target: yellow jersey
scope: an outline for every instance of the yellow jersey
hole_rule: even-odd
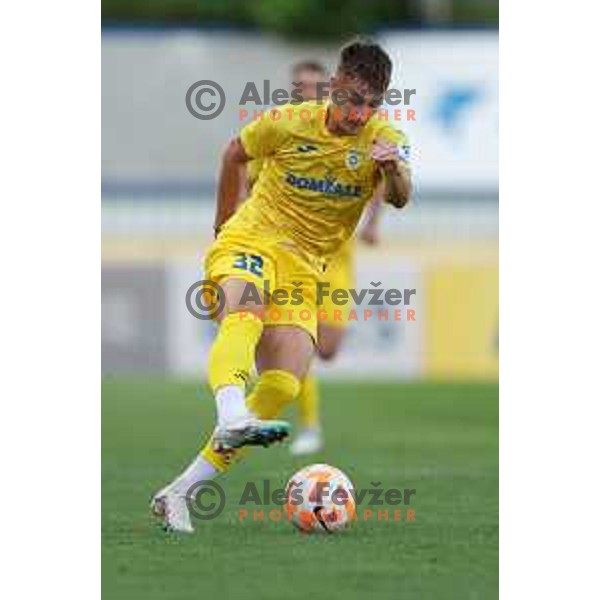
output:
[[[255,162],[258,177],[252,188],[250,196],[223,228],[219,238],[279,238],[312,255],[325,258],[336,252],[353,234],[365,206],[371,198],[381,175],[379,167],[370,155],[372,145],[378,138],[402,146],[403,155],[407,155],[408,141],[404,134],[374,115],[356,135],[335,135],[325,127],[326,107],[316,102],[306,102],[298,105],[291,104],[270,111],[243,128],[239,137],[247,155],[263,163]]]

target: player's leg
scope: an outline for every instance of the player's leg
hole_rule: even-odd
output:
[[[209,383],[215,394],[218,417],[218,427],[227,423],[247,419],[248,411],[245,405],[245,382],[254,360],[255,349],[263,329],[260,311],[261,295],[243,301],[244,294],[248,281],[242,279],[228,278],[221,282],[221,290],[225,297],[223,312],[218,317],[221,322],[218,332],[210,352],[208,361]],[[219,473],[219,466],[215,461],[200,454],[196,456],[189,466],[173,481],[154,496],[151,503],[152,512],[160,518],[165,528],[182,532],[189,532],[193,531],[187,504],[187,496],[197,483],[212,478]],[[241,319],[242,310],[249,315],[249,319]]]
[[[257,347],[256,364],[259,376],[255,385],[247,400],[248,408],[261,419],[270,420],[276,417],[296,398],[301,386],[301,382],[308,372],[314,352],[314,340],[307,330],[293,325],[265,326],[260,342]],[[231,450],[227,452],[217,452],[213,443],[210,439],[201,452],[200,459],[204,465],[212,465],[212,470],[209,474],[210,479],[217,473],[224,473],[246,454],[246,448]]]
[[[268,446],[271,442],[283,440],[289,434],[290,426],[284,422],[260,421],[249,406],[246,399],[246,384],[255,359],[257,346],[263,334],[264,305],[261,291],[259,302],[248,302],[247,282],[229,278],[221,284],[226,298],[225,310],[217,336],[211,348],[208,363],[208,374],[209,384],[215,396],[218,422],[213,437],[213,442],[217,451],[226,451],[239,448],[246,445],[259,445]]]
[[[305,282],[306,286],[303,293],[304,302],[302,306],[270,307],[265,312],[265,324],[261,338],[256,350],[256,364],[259,376],[254,388],[246,401],[248,408],[261,419],[268,420],[278,416],[284,407],[295,399],[308,372],[315,349],[315,339],[317,335],[317,325],[314,292],[314,275],[310,273],[299,274],[306,268],[294,255],[286,256],[283,272],[290,273],[291,280],[287,281],[285,277],[280,278],[280,289],[298,289],[292,280]],[[209,441],[200,455],[220,472],[227,471],[233,463],[243,456],[244,452],[235,449],[226,453],[216,452],[213,444]],[[308,314],[309,319],[303,321],[300,312]],[[276,320],[275,313],[279,315]]]
[[[225,297],[225,303],[222,313],[216,317],[220,322],[217,334],[209,351],[207,368],[209,385],[215,396],[219,423],[234,421],[247,416],[247,408],[245,402],[245,388],[254,361],[255,351],[264,327],[262,313],[263,292],[257,289],[258,298],[254,295],[250,299],[245,292],[251,284],[246,280],[230,278],[221,282],[221,288]]]
[[[239,254],[216,246],[212,250],[207,261],[207,276],[219,282],[225,299],[219,330],[210,352],[208,363],[209,383],[215,395],[218,417],[217,427],[211,439],[211,444],[217,444],[222,448],[228,445],[239,446],[247,444],[268,444],[287,435],[290,428],[288,423],[260,421],[245,404],[245,385],[254,360],[257,345],[262,333],[264,309],[260,283],[262,279],[270,276],[274,269],[261,259],[261,270],[254,268],[252,276],[238,277],[236,270],[240,264]],[[151,504],[153,512],[161,519],[165,527],[179,531],[193,531],[185,498],[198,482],[215,477],[220,471],[220,462],[214,459],[214,455],[199,454],[181,475],[155,495]],[[258,294],[247,294],[249,284],[257,284]],[[262,267],[266,267],[263,278]]]
[[[257,347],[256,366],[261,378],[270,371],[283,371],[288,373],[300,382],[304,379],[309,370],[314,353],[315,343],[313,338],[308,330],[293,324],[277,325],[267,324],[264,329],[263,335]],[[278,412],[283,406],[278,408],[272,407]]]
[[[208,444],[181,476],[159,493],[153,500],[153,509],[168,527],[181,531],[192,531],[186,499],[201,481],[212,478],[226,470],[239,453],[239,448],[249,445],[264,445],[280,439],[289,433],[289,425],[285,422],[269,420],[283,405],[293,400],[299,389],[299,380],[307,371],[316,335],[316,311],[314,305],[314,285],[308,286],[308,312],[313,316],[309,323],[302,322],[298,328],[301,332],[294,332],[297,315],[286,317],[291,320],[280,335],[263,334],[266,330],[262,318],[269,320],[261,299],[256,305],[248,302],[244,276],[241,284],[235,276],[223,277],[231,267],[231,253],[227,251],[208,261],[213,267],[207,270],[214,280],[220,281],[226,301],[223,319],[209,358],[209,381],[217,399],[218,424]],[[243,267],[245,263],[238,257],[261,258],[247,269],[262,282],[266,280],[274,281],[275,266],[273,262],[255,254],[234,254],[236,260],[232,263],[235,269]],[[279,272],[294,274],[309,271],[299,280],[314,283],[309,269],[298,256],[283,254],[278,259]],[[260,357],[261,373],[255,389],[248,399],[243,398],[247,376],[256,355]],[[283,281],[282,286],[291,289],[297,288],[296,283]],[[262,351],[257,347],[262,335],[266,340]]]

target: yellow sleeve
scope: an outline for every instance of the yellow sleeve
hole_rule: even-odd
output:
[[[256,159],[265,158],[274,154],[279,147],[283,144],[286,136],[286,130],[281,120],[273,121],[267,113],[260,119],[255,120],[248,124],[241,130],[240,137],[241,142],[246,153],[250,157]]]
[[[389,125],[381,128],[377,133],[376,137],[397,145],[400,159],[404,161],[410,168],[410,144],[408,139],[404,132],[400,131]]]

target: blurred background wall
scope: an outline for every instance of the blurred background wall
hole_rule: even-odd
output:
[[[374,2],[259,1],[255,2],[113,1],[103,2],[102,69],[102,336],[103,370],[107,373],[159,373],[185,377],[202,375],[206,351],[214,332],[211,324],[196,320],[185,308],[185,291],[201,277],[202,255],[211,240],[215,183],[221,147],[240,128],[239,99],[247,81],[271,80],[271,87],[290,88],[290,64],[311,57],[334,67],[337,48],[354,33],[367,33],[381,41],[396,64],[392,87],[417,89],[409,107],[415,110],[415,121],[394,121],[411,139],[416,188],[415,202],[405,211],[384,210],[381,243],[376,248],[359,246],[356,269],[357,287],[370,287],[370,281],[382,281],[385,288],[416,288],[416,322],[367,320],[352,323],[348,341],[338,362],[321,370],[335,378],[376,374],[390,378],[497,378],[498,336],[498,74],[497,3],[468,1]],[[187,88],[200,79],[216,80],[225,90],[228,105],[216,119],[204,122],[193,117],[184,105]]]

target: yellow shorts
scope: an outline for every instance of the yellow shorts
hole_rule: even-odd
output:
[[[206,278],[218,284],[229,278],[241,279],[253,283],[258,288],[268,292],[268,304],[264,307],[263,316],[265,325],[294,325],[307,331],[317,341],[317,313],[316,296],[317,282],[322,273],[322,262],[297,252],[284,241],[278,240],[262,240],[225,237],[216,240],[209,249],[204,262]]]
[[[347,290],[353,286],[354,280],[353,268],[354,258],[354,240],[349,240],[341,249],[328,263],[320,281],[325,284],[329,284],[328,288],[323,288],[323,293],[319,295],[322,299],[318,307],[321,316],[320,323],[329,326],[347,328],[349,313],[354,306],[351,298],[345,303],[334,302],[332,298],[333,291],[337,289]]]

